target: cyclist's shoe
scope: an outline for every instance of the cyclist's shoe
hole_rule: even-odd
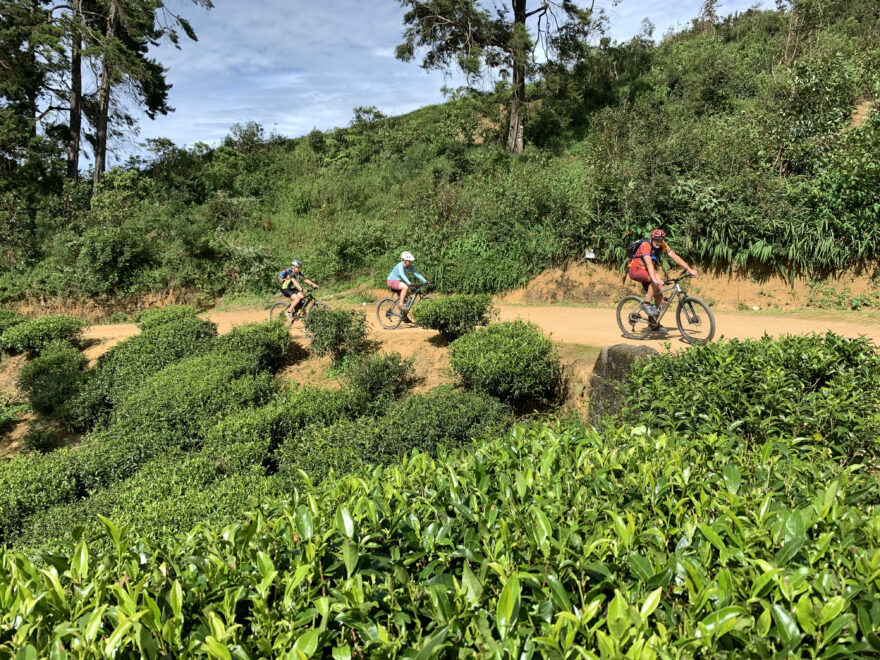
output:
[[[410,318],[408,314],[404,313],[402,316],[402,321],[405,323],[411,324],[415,322]]]
[[[292,319],[293,317],[293,312],[289,309],[285,311],[285,315],[288,319]]]

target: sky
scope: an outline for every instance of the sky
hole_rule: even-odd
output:
[[[349,125],[355,106],[374,106],[387,115],[395,115],[444,100],[442,87],[462,84],[458,77],[447,78],[440,72],[427,72],[415,61],[406,64],[394,58],[394,49],[401,41],[404,9],[394,0],[214,0],[214,9],[206,11],[186,0],[169,0],[168,5],[191,21],[199,42],[181,38],[181,50],[164,44],[150,53],[168,68],[168,80],[173,84],[168,102],[176,111],[152,121],[142,117],[139,137],[119,150],[118,159],[138,150],[137,141],[165,136],[181,147],[200,141],[215,145],[227,135],[234,123],[259,122],[267,131],[290,137],[301,136],[316,128],[322,130]],[[611,36],[616,40],[626,40],[640,32],[643,19],[648,18],[656,26],[654,37],[658,40],[667,30],[685,27],[698,13],[703,0],[622,0],[614,6],[611,0],[596,0],[608,13]],[[717,13],[724,15],[760,4],[759,0],[720,0]]]

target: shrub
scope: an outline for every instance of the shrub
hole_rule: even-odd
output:
[[[199,310],[192,306],[186,305],[169,305],[165,307],[146,310],[140,313],[135,316],[135,321],[140,329],[144,331],[169,323],[173,323],[184,319],[195,318],[199,314]]]
[[[31,426],[28,431],[22,439],[22,445],[29,451],[39,453],[46,453],[54,448],[57,436],[57,431],[54,427],[37,424]]]
[[[277,389],[277,383],[271,375],[260,372],[248,354],[230,352],[209,354],[186,359],[171,365],[147,379],[118,406],[112,417],[114,431],[125,433],[150,432],[162,436],[167,444],[185,447],[197,445],[205,430],[214,425],[219,417],[241,408],[263,404]]]
[[[278,470],[276,476],[283,488],[290,489],[303,486],[305,482],[299,472],[304,471],[312,483],[320,483],[333,471],[339,476],[368,468],[372,464],[383,463],[403,452],[396,439],[385,443],[378,419],[362,417],[356,420],[339,420],[327,426],[312,426],[282,444],[277,453]]]
[[[10,310],[0,310],[0,337],[7,330],[27,320],[27,318],[17,312]]]
[[[73,420],[78,428],[86,430],[107,422],[111,411],[147,378],[169,365],[185,357],[196,356],[208,352],[216,335],[216,326],[212,323],[189,314],[166,323],[152,324],[138,335],[129,338],[112,348],[99,358],[80,394],[71,401],[70,406]]]
[[[305,328],[312,338],[311,349],[314,354],[321,356],[330,355],[334,361],[338,361],[347,355],[358,352],[363,348],[367,333],[366,316],[360,311],[315,309],[306,316],[304,320]]]
[[[40,355],[23,366],[19,374],[18,387],[25,392],[33,409],[40,413],[61,418],[67,418],[67,405],[71,398],[78,392],[84,381],[84,370],[88,361],[75,347],[65,343],[58,343],[46,347]]]
[[[33,354],[38,354],[47,346],[58,341],[72,342],[78,339],[84,327],[88,325],[87,321],[83,319],[65,315],[50,315],[21,322],[6,330],[0,338],[0,345],[5,350],[17,353],[27,352]]]
[[[779,339],[765,337],[760,340],[733,340],[701,345],[691,350],[658,356],[634,366],[623,387],[629,394],[620,412],[620,418],[655,429],[695,435],[732,434],[760,443],[776,437],[801,437],[815,439],[834,447],[839,454],[850,457],[864,453],[877,455],[878,447],[876,430],[880,419],[880,356],[868,340],[843,338],[829,332],[825,335],[785,336]]]
[[[509,403],[518,403],[530,401],[549,400],[557,393],[561,370],[559,359],[551,340],[541,333],[536,325],[518,320],[513,322],[493,324],[463,336],[450,344],[450,366],[461,378],[465,385],[479,392],[487,393]]]
[[[69,454],[69,450],[60,450],[48,456],[37,454],[16,457],[10,460],[0,460],[0,545],[10,542],[26,518],[35,512],[46,509],[56,504],[74,500],[77,493],[77,486],[73,476],[69,471],[65,460]]]
[[[281,320],[249,324],[235,327],[228,333],[219,337],[214,343],[214,350],[222,352],[237,352],[249,354],[257,365],[258,370],[275,372],[282,366],[287,351],[291,345],[290,333]]]
[[[448,387],[440,387],[426,394],[412,395],[398,402],[380,422],[386,434],[396,436],[399,444],[404,446],[406,452],[416,449],[435,456],[439,445],[453,450],[477,438],[504,434],[514,421],[511,410],[496,399],[476,393],[459,391]]]
[[[390,400],[398,398],[413,386],[416,378],[412,359],[405,359],[395,352],[386,355],[370,354],[351,356],[345,361],[344,373],[352,394],[374,409],[378,409]]]
[[[278,446],[310,425],[324,426],[336,420],[352,418],[361,412],[354,397],[344,390],[329,390],[307,385],[279,394],[271,403],[259,408],[243,410],[227,416],[206,433],[203,451],[214,459],[223,471],[230,474],[247,469],[255,468],[259,471],[274,472],[276,468],[274,453]]]
[[[489,294],[483,295],[453,295],[445,298],[424,300],[414,307],[412,313],[415,320],[421,325],[436,330],[448,339],[453,340],[473,330],[478,326],[488,323],[492,310],[492,300]]]

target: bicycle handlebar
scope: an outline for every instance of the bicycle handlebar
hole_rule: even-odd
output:
[[[679,277],[675,278],[671,278],[664,281],[664,285],[667,285],[679,282],[681,280],[693,277],[691,274],[683,271]]]

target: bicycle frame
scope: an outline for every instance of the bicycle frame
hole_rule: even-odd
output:
[[[660,290],[660,294],[663,294],[667,299],[667,303],[659,311],[659,313],[656,318],[656,323],[659,324],[666,312],[672,305],[675,300],[681,297],[682,298],[686,297],[686,292],[681,287],[677,278],[673,280],[673,286]],[[665,292],[674,291],[670,296],[665,296]]]

